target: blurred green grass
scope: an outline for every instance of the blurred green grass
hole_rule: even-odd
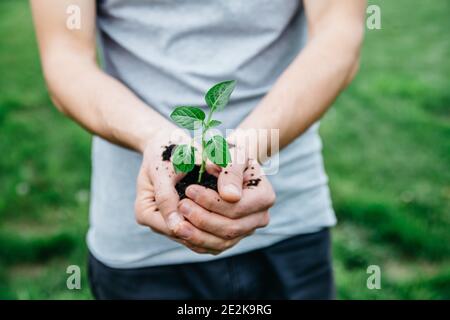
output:
[[[418,0],[368,1],[380,5],[382,12],[382,30],[367,30],[360,74],[348,90],[341,96],[322,122],[321,133],[324,139],[325,162],[330,179],[334,204],[340,223],[334,230],[334,252],[338,297],[342,299],[450,299],[450,91],[450,22],[448,18],[450,3],[446,0],[422,1]],[[18,299],[91,299],[86,278],[86,247],[84,239],[88,224],[88,198],[90,167],[90,136],[51,107],[43,80],[27,0],[5,0],[0,2],[0,279],[0,298]],[[82,268],[82,289],[71,291],[66,288],[66,267],[73,264]],[[366,286],[366,268],[371,264],[380,266],[382,274],[382,290],[369,290]]]

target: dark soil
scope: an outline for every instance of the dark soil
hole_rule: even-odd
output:
[[[198,184],[211,189],[217,191],[217,178],[214,176],[206,172],[203,173],[202,180],[199,184],[197,182],[200,166],[196,165],[192,171],[190,172],[179,182],[175,186],[181,200],[182,199],[186,198],[185,191],[188,186],[192,184]]]
[[[191,171],[179,182],[175,186],[179,196],[181,200],[182,199],[186,198],[185,191],[188,186],[194,184],[198,184],[207,188],[217,191],[217,178],[214,176],[206,172],[203,173],[202,180],[200,183],[197,182],[200,166],[196,165],[192,171]],[[176,146],[175,144],[170,144],[172,145],[165,146],[161,156],[163,161],[170,161],[171,156],[173,151]],[[245,186],[250,187],[256,187],[262,179],[256,178],[258,179],[250,179]],[[229,172],[225,171],[225,175]],[[252,166],[251,169],[255,169]]]
[[[162,152],[162,160],[165,161],[170,161],[170,160],[173,150],[176,146],[175,144],[171,144],[171,145],[163,147],[166,149]]]
[[[247,182],[246,186],[248,187],[253,186],[258,186],[258,185],[261,180],[262,179],[259,178],[255,179],[251,179]]]
[[[217,178],[214,176],[206,172],[203,173],[202,180],[199,184],[198,181],[197,183],[200,166],[196,165],[192,171],[191,171],[181,180],[175,186],[181,200],[182,199],[186,198],[185,191],[188,186],[192,184],[197,184],[217,191]],[[163,161],[169,161],[172,155],[173,149],[177,146],[174,144],[163,147],[165,148],[161,155]]]

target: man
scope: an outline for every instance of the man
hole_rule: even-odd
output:
[[[207,1],[197,0],[137,1],[115,0],[31,0],[44,73],[53,100],[58,109],[95,134],[92,153],[93,161],[90,224],[87,240],[90,253],[90,281],[95,298],[154,298],[158,299],[223,298],[246,298],[327,299],[333,297],[333,282],[328,228],[336,224],[323,167],[317,121],[353,78],[357,70],[364,25],[365,0],[221,0]],[[228,79],[238,80],[229,106],[220,113],[222,128],[259,129],[279,129],[280,161],[279,173],[267,178],[259,174],[259,165],[254,165],[254,171],[262,180],[257,188],[244,188],[246,163],[272,151],[245,145],[246,132],[227,137],[240,149],[244,148],[247,159],[215,173],[218,177],[218,192],[193,185],[186,190],[188,198],[180,201],[173,185],[183,177],[161,160],[161,153],[176,128],[167,118],[176,105],[203,105],[202,95],[213,83]],[[68,5],[78,5],[81,15],[81,29],[66,28]],[[98,37],[104,67],[99,69],[96,59],[96,41]],[[189,140],[188,136],[180,135],[178,141]],[[270,225],[268,210],[273,204]]]

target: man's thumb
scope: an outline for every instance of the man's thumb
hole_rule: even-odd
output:
[[[243,176],[244,166],[237,165],[231,165],[221,171],[219,175],[218,182],[218,190],[221,197],[225,200],[231,202],[236,202],[241,199],[243,182]]]

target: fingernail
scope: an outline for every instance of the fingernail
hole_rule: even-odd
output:
[[[187,216],[191,213],[191,209],[190,205],[184,202],[185,203],[182,203],[180,207],[180,211],[181,211],[183,215]]]
[[[181,238],[185,239],[189,239],[191,237],[192,233],[192,229],[186,226],[182,226],[177,230],[176,234]]]
[[[188,187],[186,190],[186,194],[189,198],[194,199],[195,199],[198,193],[198,191],[196,187]]]
[[[177,225],[181,223],[183,220],[183,219],[179,214],[178,212],[173,212],[169,214],[167,224],[169,229],[174,230],[176,229]]]
[[[231,195],[236,195],[234,196],[240,197],[241,195],[241,191],[235,185],[229,184],[230,185],[226,185],[223,190],[225,194],[226,193],[227,193]]]

